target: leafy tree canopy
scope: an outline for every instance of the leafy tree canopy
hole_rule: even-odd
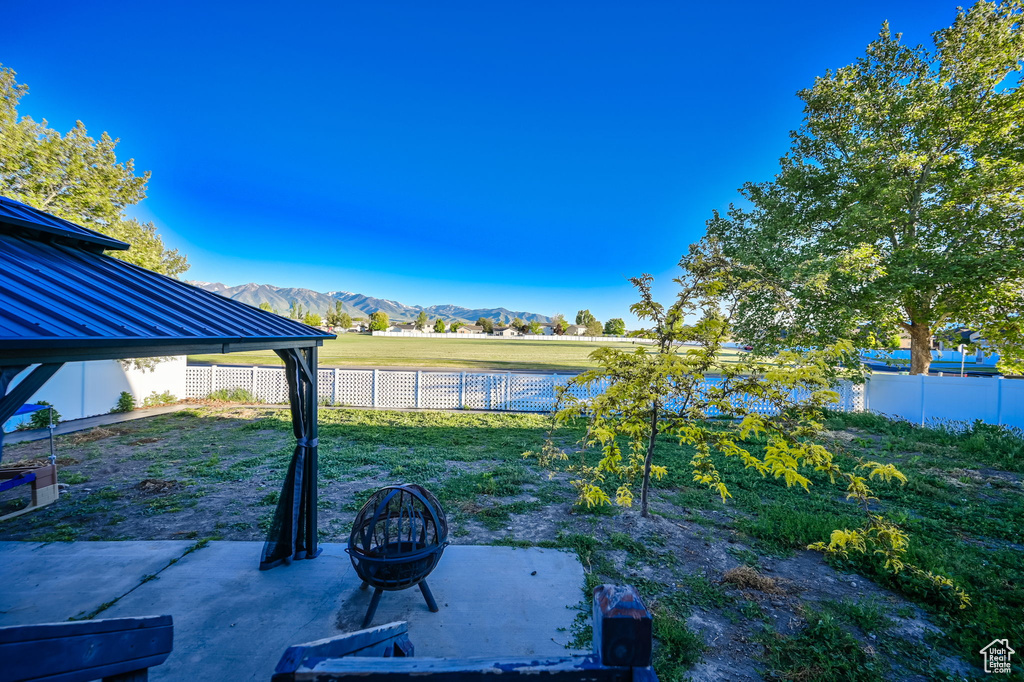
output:
[[[623,336],[626,332],[626,326],[624,320],[620,318],[612,318],[605,323],[604,328],[604,334],[611,336]]]
[[[303,320],[304,324],[315,327],[319,327],[322,323],[322,318],[320,314],[311,311],[304,314]]]
[[[481,326],[483,329],[484,333],[490,334],[493,333],[494,327],[494,323],[490,318],[481,317],[476,321],[476,325]]]
[[[446,330],[446,325],[443,319],[437,318],[434,324],[433,328],[434,332],[439,333],[444,333]]]
[[[461,322],[457,321],[453,321],[448,328],[450,332],[454,333],[461,327],[465,325]]]
[[[529,333],[535,335],[543,335],[543,328],[540,323],[532,320],[529,324]]]
[[[603,332],[603,326],[600,321],[594,319],[586,324],[586,334],[589,336],[601,336]]]
[[[428,316],[424,311],[420,311],[415,321],[416,329],[421,330],[425,330],[429,322]]]
[[[28,91],[27,86],[17,83],[15,72],[0,65],[0,194],[131,244],[129,251],[110,251],[108,255],[174,277],[189,268],[186,257],[175,250],[166,249],[153,223],[144,223],[125,217],[124,210],[144,199],[150,172],[136,175],[133,159],[118,163],[115,152],[117,141],[104,132],[98,141],[91,137],[80,120],[65,135],[49,128],[46,119],[38,123],[29,117],[19,117],[17,109],[20,100]]]
[[[387,314],[382,311],[376,311],[370,315],[370,324],[369,326],[371,331],[385,331],[390,325],[390,321]]]
[[[576,317],[576,325],[586,326],[594,322],[596,318],[594,316],[588,309],[578,311]]]
[[[557,312],[551,319],[553,326],[553,333],[560,336],[565,334],[569,326],[563,315]]]
[[[1024,55],[1021,0],[1008,0],[998,4],[982,1],[958,13],[952,25],[933,34],[933,48],[906,45],[886,25],[857,62],[826,74],[798,94],[804,103],[804,119],[773,181],[745,184],[741,191],[750,204],[711,218],[708,231],[751,282],[762,283],[738,309],[737,336],[767,350],[782,342],[797,346],[816,345],[840,338],[854,338],[859,345],[882,346],[900,329],[912,338],[912,373],[928,371],[932,333],[951,324],[969,326],[1003,347],[1010,367],[1022,368],[1024,353],[1024,162],[1024,95],[1016,83]]]

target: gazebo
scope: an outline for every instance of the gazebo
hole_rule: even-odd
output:
[[[259,567],[266,569],[297,559],[312,559],[319,554],[317,531],[317,348],[334,335],[198,288],[106,255],[104,251],[129,249],[129,245],[8,198],[0,197],[0,425],[14,415],[66,362],[273,349],[285,362],[293,429],[297,441]],[[0,429],[0,455],[2,459],[3,433]],[[19,383],[12,380],[25,373]]]

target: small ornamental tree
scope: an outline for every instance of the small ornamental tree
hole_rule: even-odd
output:
[[[329,326],[336,327],[342,327],[342,316],[346,315],[343,310],[343,305],[341,301],[335,301],[334,309],[328,308],[326,315],[326,321]]]
[[[416,329],[420,331],[425,331],[429,322],[429,318],[425,311],[420,311],[415,321]]]
[[[439,318],[435,321],[433,328],[434,332],[439,333],[444,333],[446,330],[446,325],[443,319]]]
[[[612,318],[605,323],[603,331],[605,335],[614,336],[623,336],[626,332],[626,326],[624,320],[620,318]]]
[[[370,331],[385,331],[390,325],[390,321],[387,314],[382,311],[376,311],[370,315],[370,326],[369,324]]]
[[[737,303],[745,292],[729,272],[719,252],[692,250],[682,264],[681,292],[668,308],[652,299],[650,274],[631,279],[641,296],[630,312],[651,325],[637,334],[655,341],[653,351],[641,347],[633,351],[605,346],[589,355],[598,366],[573,378],[560,391],[552,429],[581,417],[588,423],[579,454],[572,458],[554,444],[552,433],[540,453],[524,453],[548,468],[570,471],[580,504],[593,506],[613,503],[631,507],[640,486],[640,514],[649,517],[651,479],[663,478],[668,469],[658,463],[658,442],[670,438],[695,449],[691,462],[694,482],[707,486],[725,501],[732,496],[716,465],[722,458],[739,458],[747,468],[805,489],[813,484],[810,474],[845,484],[847,494],[864,512],[862,528],[833,530],[829,542],[818,542],[809,548],[843,556],[852,551],[882,556],[885,568],[895,573],[905,570],[953,593],[963,609],[970,598],[950,581],[907,563],[908,535],[871,508],[870,480],[905,483],[906,477],[891,464],[860,459],[850,468],[841,467],[832,452],[811,439],[823,430],[823,409],[839,400],[832,386],[842,379],[861,380],[861,370],[852,344],[846,341],[808,352],[783,352],[767,364],[764,357],[748,356],[735,363],[722,363],[720,356]],[[578,393],[595,396],[584,400],[574,396],[573,388],[588,389]],[[688,318],[698,320],[690,326],[683,322]],[[708,421],[719,415],[732,419]]]

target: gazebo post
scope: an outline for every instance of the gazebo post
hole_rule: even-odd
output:
[[[285,478],[275,515],[262,553],[260,569],[265,570],[299,559],[312,559],[319,555],[317,520],[318,430],[317,346],[283,349],[275,351],[285,362],[285,372],[288,384],[293,430],[296,440],[295,450]]]

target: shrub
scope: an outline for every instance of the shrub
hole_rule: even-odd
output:
[[[51,403],[40,400],[34,404],[41,405],[50,406],[51,410],[42,410],[32,413],[28,422],[26,428],[31,429],[35,429],[48,428],[50,424],[50,412],[52,411],[52,421],[53,425],[57,425],[61,420],[61,414],[55,409],[53,409]]]
[[[233,388],[229,389],[219,389],[210,393],[207,397],[208,400],[220,402],[255,403],[261,402],[250,390],[243,388]]]
[[[146,407],[158,406],[170,404],[177,402],[177,397],[172,394],[168,391],[158,394],[155,390],[151,394],[144,399],[143,404]]]
[[[114,413],[121,413],[133,411],[136,407],[134,396],[130,393],[126,391],[122,391],[119,395],[117,402],[111,412]]]

